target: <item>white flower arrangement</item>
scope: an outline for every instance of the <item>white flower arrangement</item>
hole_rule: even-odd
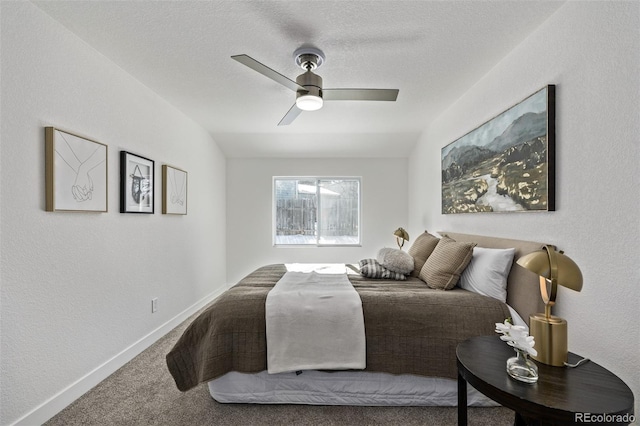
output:
[[[504,341],[509,345],[530,355],[536,356],[537,352],[534,348],[535,342],[534,337],[529,335],[527,329],[523,326],[513,325],[510,318],[508,318],[502,323],[496,323],[496,327],[495,331],[500,334],[501,334],[500,339]]]

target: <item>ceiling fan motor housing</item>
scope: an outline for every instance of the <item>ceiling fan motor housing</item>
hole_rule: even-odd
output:
[[[308,71],[296,77],[296,83],[301,86],[305,88],[307,92],[300,90],[297,91],[297,97],[305,95],[312,95],[322,97],[322,78],[318,75],[310,71]]]

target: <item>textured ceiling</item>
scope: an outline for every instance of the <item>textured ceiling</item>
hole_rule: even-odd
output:
[[[168,1],[33,1],[36,5],[126,71],[208,130],[229,157],[283,156],[288,157],[407,156],[419,135],[438,114],[449,106],[562,5],[561,1]],[[327,60],[316,72],[323,77],[325,88],[398,88],[398,102],[327,102],[322,110],[303,113],[289,127],[277,127],[278,123],[294,102],[295,93],[231,59],[231,55],[246,54],[292,79],[302,72],[292,59],[293,51],[302,46],[313,46],[323,50]]]

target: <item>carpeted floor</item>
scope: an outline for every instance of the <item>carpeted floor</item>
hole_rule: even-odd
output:
[[[166,367],[165,356],[193,317],[179,326],[46,423],[47,426],[96,425],[323,425],[457,425],[457,407],[374,407],[226,404],[219,404],[210,397],[207,386],[203,384],[185,393],[178,391]],[[513,424],[514,413],[503,407],[489,408],[472,408],[468,409],[469,425],[505,426]]]

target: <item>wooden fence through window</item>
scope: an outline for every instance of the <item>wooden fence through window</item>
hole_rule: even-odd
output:
[[[296,199],[276,199],[276,235],[316,235],[316,225],[318,221],[318,210],[315,198],[300,198]],[[334,236],[357,236],[359,220],[358,201],[346,198],[323,198],[323,203],[321,209],[321,236],[327,237]]]

